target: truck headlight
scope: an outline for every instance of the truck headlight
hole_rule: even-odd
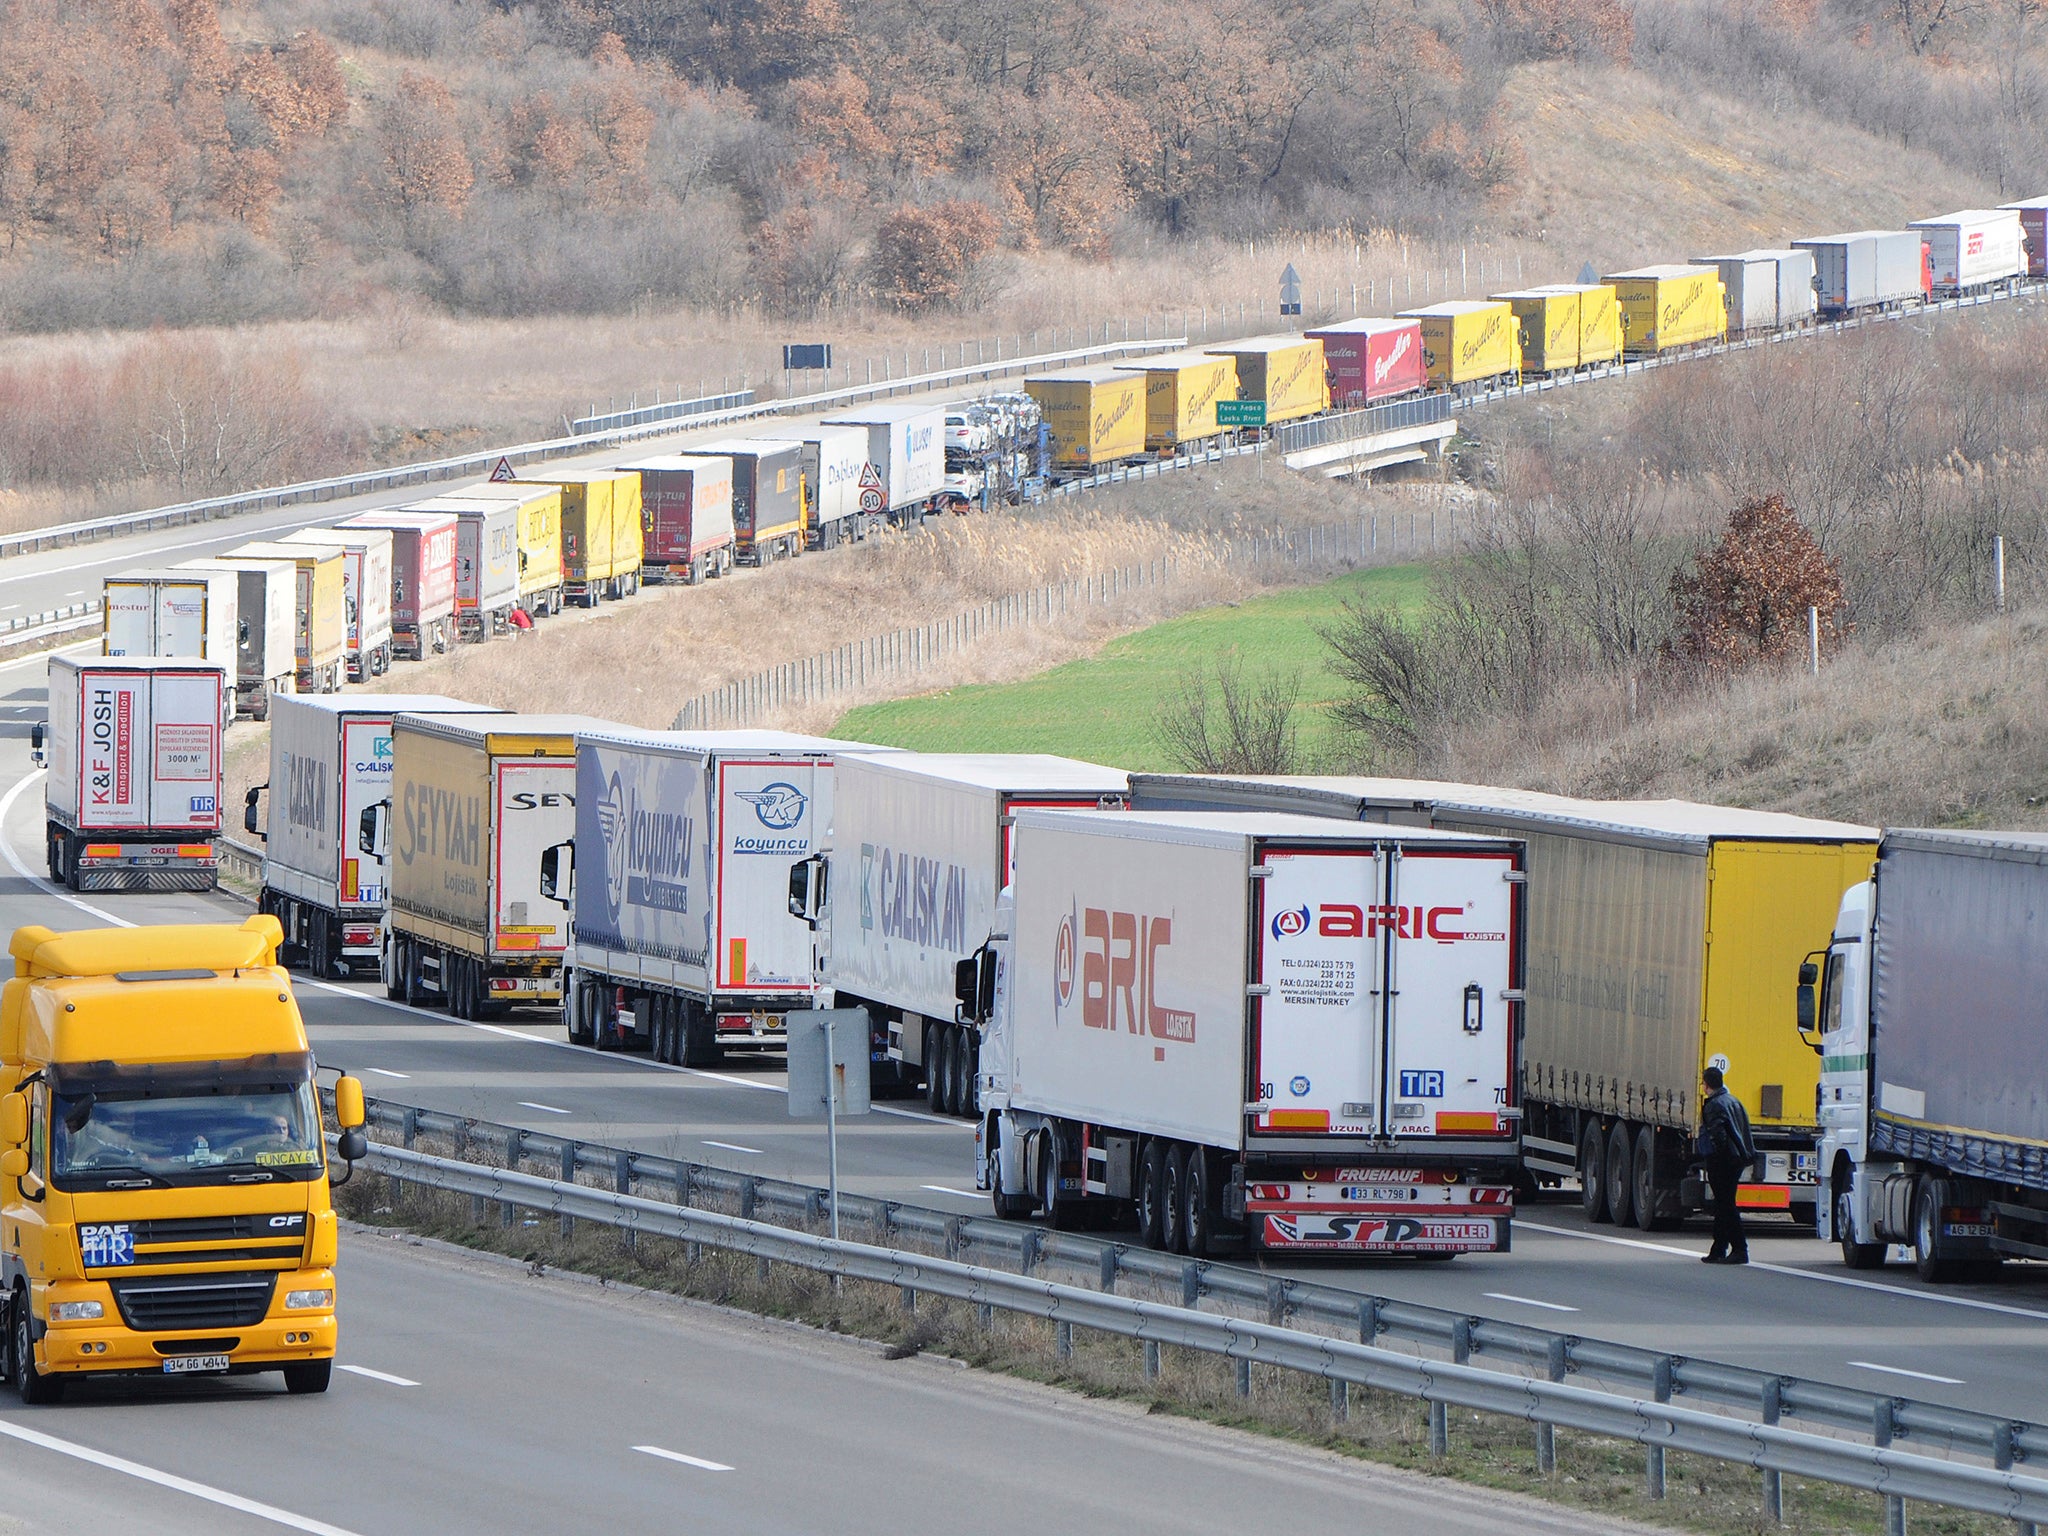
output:
[[[285,1306],[287,1310],[330,1309],[334,1302],[334,1291],[330,1288],[289,1291],[285,1299]]]
[[[101,1320],[104,1316],[104,1304],[99,1299],[53,1303],[49,1309],[51,1321],[62,1322]]]

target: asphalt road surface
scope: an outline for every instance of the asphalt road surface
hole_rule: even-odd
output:
[[[1588,1536],[1623,1529],[1586,1516],[1052,1391],[929,1358],[888,1362],[875,1346],[670,1298],[527,1274],[521,1265],[352,1230],[343,1237],[341,1364],[325,1397],[289,1398],[276,1377],[85,1387],[53,1409],[0,1408],[0,1532],[238,1536],[281,1530],[321,1533],[655,1533],[874,1536],[1116,1531],[1131,1536],[1266,1528],[1283,1511],[1288,1528],[1409,1536]]]
[[[1425,1266],[1406,1261],[1299,1261],[1266,1265],[1272,1272],[1594,1337],[2044,1421],[2048,1413],[2048,1269],[2013,1264],[1999,1283],[1929,1287],[1903,1265],[1852,1276],[1831,1249],[1787,1226],[1754,1221],[1753,1262],[1746,1270],[1700,1266],[1705,1230],[1653,1235],[1587,1224],[1573,1200],[1524,1207],[1516,1223],[1514,1252]],[[532,1019],[470,1024],[388,1002],[377,985],[300,981],[298,993],[321,1062],[359,1074],[374,1097],[822,1186],[827,1155],[821,1126],[787,1119],[779,1058],[739,1059],[710,1072],[568,1047],[560,1025]],[[42,660],[0,663],[0,932],[29,921],[62,928],[111,921],[239,920],[249,908],[227,895],[69,897],[41,881],[41,782],[26,766],[27,721],[43,714]],[[972,1191],[972,1134],[965,1122],[927,1115],[919,1103],[881,1102],[872,1116],[841,1126],[842,1187],[947,1211],[987,1215],[987,1198]]]

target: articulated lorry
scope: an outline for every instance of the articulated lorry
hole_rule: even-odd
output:
[[[343,561],[343,574],[346,680],[359,683],[387,672],[393,655],[393,577],[394,535],[386,529],[350,529],[329,527],[301,530],[281,535],[278,542],[340,549]]]
[[[820,995],[812,930],[789,906],[790,870],[824,846],[832,825],[834,761],[856,744],[774,731],[638,732],[615,726],[593,726],[578,733],[575,775],[575,826],[543,860],[542,892],[575,908],[566,1019],[570,1041],[615,1051],[643,1041],[660,1061],[703,1066],[732,1046],[782,1047],[786,1011],[812,1008]]]
[[[442,496],[415,503],[408,511],[450,514],[456,518],[453,578],[455,629],[460,639],[478,644],[506,630],[509,613],[520,604],[519,508],[503,500]]]
[[[880,492],[881,511],[892,524],[917,521],[936,509],[945,483],[945,406],[916,400],[870,402],[839,413],[822,423],[828,427],[859,427],[868,434],[867,471],[863,471],[862,489]]]
[[[622,599],[639,589],[643,555],[643,513],[641,476],[629,470],[560,477],[534,476],[527,483],[558,489],[561,497],[561,563],[563,600],[594,608],[601,599]]]
[[[215,840],[221,826],[222,742],[227,683],[224,669],[216,663],[157,658],[82,658],[53,653],[48,663],[48,724],[32,730],[32,759],[46,769],[46,846],[49,874],[76,891],[202,891],[217,885]]]
[[[581,717],[503,713],[400,713],[393,718],[390,799],[365,809],[359,821],[359,851],[386,860],[388,879],[379,967],[388,995],[417,1006],[436,1000],[464,1019],[494,1016],[515,1005],[558,1007],[569,932],[569,907],[541,889],[541,855],[575,830],[575,736],[601,724]]]
[[[337,533],[358,529],[388,531],[392,537],[392,581],[391,604],[394,656],[418,661],[430,653],[444,653],[455,638],[455,567],[457,552],[457,518],[451,513],[383,509],[358,515],[336,526]]]
[[[226,564],[287,562],[294,568],[294,619],[293,642],[295,687],[298,692],[332,693],[340,690],[346,666],[346,592],[343,554],[340,548],[258,540],[226,552],[217,558]]]
[[[1058,1227],[1091,1212],[1134,1223],[1145,1244],[1197,1256],[1243,1247],[1284,1252],[1447,1255],[1508,1249],[1517,1156],[1523,854],[1517,840],[1277,815],[1021,810],[1015,816],[1015,876],[986,949],[960,967],[961,1011],[983,1027],[976,1177],[1004,1218],[1037,1213]]]
[[[733,467],[731,459],[711,456],[671,455],[641,460],[629,469],[641,478],[644,538],[644,571],[647,581],[693,584],[730,572],[735,560],[735,537],[732,513]]]
[[[355,694],[279,698],[272,710],[268,782],[246,791],[244,829],[261,837],[265,846],[258,911],[277,917],[284,931],[285,955],[321,979],[360,968],[376,970],[381,962],[381,922],[387,894],[387,856],[361,848],[360,827],[364,811],[390,800],[393,768],[392,721],[397,713],[500,713],[488,707],[434,695]]]
[[[1923,1279],[1942,1282],[1988,1271],[2005,1258],[2048,1259],[2048,1073],[2041,1050],[2042,997],[2048,996],[2048,837],[2025,833],[1886,830],[1872,879],[1847,891],[1826,949],[1801,961],[1795,994],[1800,1030],[1819,1058],[1824,1190],[1818,1231],[1854,1270],[1882,1266],[1891,1244],[1906,1244]]]
[[[103,585],[104,611],[103,655],[114,657],[194,657],[232,668],[235,664],[237,617],[237,574],[223,567],[210,570],[141,569],[105,578]]]
[[[294,641],[297,607],[297,571],[289,561],[195,560],[175,566],[176,571],[208,574],[227,573],[236,580],[234,658],[229,670],[236,713],[258,720],[267,719],[270,698],[291,693],[295,688],[296,656]],[[227,658],[206,654],[204,658],[228,665]]]
[[[1749,1112],[1760,1157],[1739,1191],[1743,1208],[1813,1220],[1816,1192],[1815,1062],[1797,1043],[1785,979],[1800,958],[1823,944],[1844,890],[1867,877],[1878,834],[1872,827],[1676,801],[1598,802],[1478,786],[1386,779],[1227,780],[1136,775],[1133,804],[1284,810],[1518,837],[1526,842],[1529,878],[1528,997],[1521,1091],[1524,1170],[1537,1183],[1577,1177],[1589,1219],[1662,1231],[1701,1206],[1687,1177],[1697,1130],[1702,1070],[1716,1064]]]
[[[6,1374],[25,1405],[49,1404],[86,1378],[173,1378],[280,1371],[291,1394],[325,1391],[337,1345],[338,1238],[312,1053],[278,951],[277,923],[259,915],[240,924],[107,928],[61,933],[25,926],[11,936],[12,977],[0,992],[0,1301]],[[351,1166],[366,1154],[361,1084],[345,1075],[334,1086],[340,1157]]]
[[[823,975],[841,1007],[865,1007],[870,1018],[872,1086],[912,1087],[922,1078],[934,1112],[972,1117],[981,1038],[976,1027],[956,1020],[956,964],[986,942],[998,894],[1011,880],[1014,816],[1025,807],[1105,808],[1122,805],[1129,777],[1120,770],[1054,756],[886,753],[871,756],[849,754],[834,760],[832,843],[792,870],[792,909],[823,928]]]

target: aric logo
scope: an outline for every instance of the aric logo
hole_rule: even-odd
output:
[[[1287,910],[1276,913],[1271,922],[1271,931],[1275,940],[1296,937],[1308,931],[1311,924],[1311,915],[1307,905]]]
[[[754,791],[737,791],[738,796],[751,804],[761,824],[773,830],[789,830],[801,821],[808,802],[807,797],[793,785],[785,781],[776,781]]]
[[[1074,917],[1071,913],[1062,917],[1055,939],[1053,963],[1053,976],[1056,1010],[1063,1010],[1071,1001],[1077,970],[1077,949]]]

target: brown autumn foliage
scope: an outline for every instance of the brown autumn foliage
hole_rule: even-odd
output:
[[[892,213],[877,231],[874,259],[878,289],[896,307],[916,311],[958,303],[966,290],[976,263],[996,246],[1000,233],[1000,222],[986,205],[966,200],[953,200],[923,207],[905,206]]]
[[[1693,568],[1675,573],[1670,586],[1677,622],[1669,653],[1684,664],[1715,674],[1785,659],[1806,650],[1811,639],[1810,609],[1818,615],[1819,641],[1825,653],[1837,649],[1845,631],[1843,586],[1838,563],[1830,560],[1782,496],[1774,494],[1745,501],[1735,509],[1718,543],[1700,557]]]

